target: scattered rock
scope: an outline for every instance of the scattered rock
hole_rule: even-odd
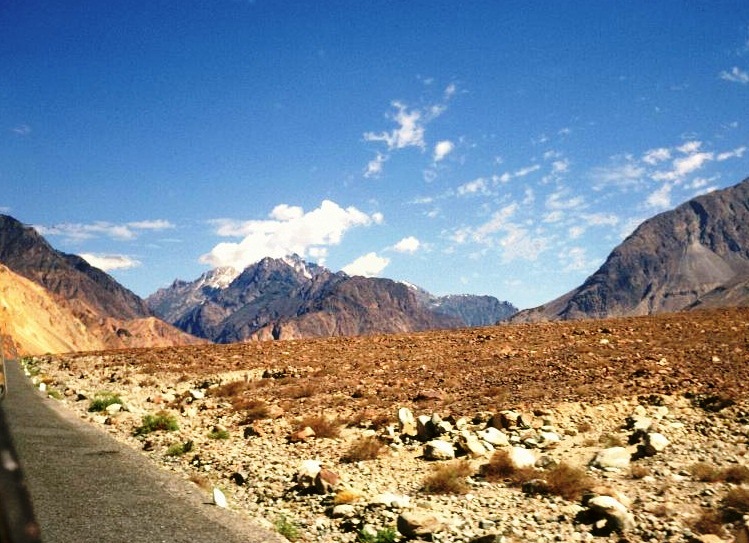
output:
[[[611,447],[600,451],[599,451],[592,462],[592,466],[602,469],[623,469],[629,466],[631,459],[631,454],[625,447]]]
[[[228,503],[226,497],[222,491],[218,488],[214,488],[212,494],[213,499],[213,503],[217,506],[223,508],[228,508]]]
[[[420,510],[404,511],[398,516],[397,523],[397,530],[405,537],[411,539],[411,538],[428,537],[445,529],[445,522],[432,512]]]
[[[424,449],[424,457],[428,460],[450,460],[455,458],[455,450],[452,444],[445,441],[440,440],[432,440],[425,444]]]

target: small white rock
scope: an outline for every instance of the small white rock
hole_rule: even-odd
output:
[[[228,504],[227,499],[223,492],[218,488],[213,488],[213,503],[217,506],[223,508],[227,508]]]

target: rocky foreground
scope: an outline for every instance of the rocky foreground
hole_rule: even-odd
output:
[[[203,486],[215,502],[265,520],[291,540],[321,542],[427,540],[448,542],[535,541],[749,541],[745,515],[749,514],[749,398],[749,309],[736,309],[635,318],[496,327],[405,335],[285,341],[56,355],[25,359],[27,371],[46,393],[161,464]]]

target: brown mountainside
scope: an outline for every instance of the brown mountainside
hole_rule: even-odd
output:
[[[749,304],[749,178],[738,185],[698,197],[668,212],[660,214],[646,221],[610,254],[605,263],[579,287],[546,305],[519,313],[512,319],[517,322],[644,315],[701,307],[741,306]]]
[[[35,283],[17,274],[0,264],[0,335],[9,338],[8,354],[32,355],[67,352],[140,347],[162,347],[175,345],[198,344],[199,340],[181,332],[153,317],[127,320],[119,320],[104,316],[94,324],[87,324],[76,316],[75,312],[67,303]]]
[[[0,262],[16,273],[36,283],[52,293],[60,296],[69,301],[71,306],[80,313],[80,317],[97,319],[101,316],[124,320],[154,316],[143,301],[136,295],[123,287],[105,272],[91,266],[82,257],[63,253],[52,248],[46,240],[35,230],[6,215],[0,215]]]

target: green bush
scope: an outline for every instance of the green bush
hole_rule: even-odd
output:
[[[100,412],[105,411],[108,406],[115,404],[123,404],[121,397],[117,394],[110,392],[100,392],[102,393],[97,393],[91,401],[88,410],[90,412]]]
[[[374,535],[368,532],[362,531],[358,532],[357,541],[360,543],[395,543],[398,538],[398,533],[394,528],[388,527],[380,530]]]
[[[209,438],[214,439],[227,439],[231,436],[227,430],[215,428],[208,435]]]
[[[165,454],[167,456],[180,456],[189,452],[193,450],[194,446],[194,442],[189,440],[181,443],[175,443],[170,446],[167,450]]]
[[[295,523],[287,519],[285,516],[281,515],[275,521],[274,525],[278,533],[284,537],[288,540],[292,542],[298,540],[300,536],[298,527]]]
[[[155,415],[145,415],[142,420],[142,425],[135,429],[135,436],[145,435],[155,431],[163,430],[164,431],[175,431],[179,429],[176,419],[171,415],[164,411],[160,411]]]

